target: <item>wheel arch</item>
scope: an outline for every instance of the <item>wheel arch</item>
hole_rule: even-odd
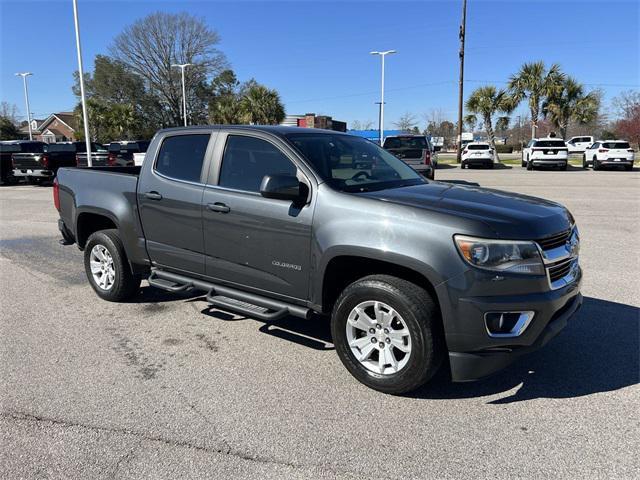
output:
[[[316,308],[325,313],[330,313],[337,298],[344,288],[360,278],[374,274],[388,274],[409,281],[425,289],[432,297],[439,309],[440,304],[435,286],[443,281],[427,265],[417,265],[415,259],[404,257],[400,255],[378,252],[359,251],[350,253],[338,253],[327,260],[319,273],[320,281],[312,295]]]

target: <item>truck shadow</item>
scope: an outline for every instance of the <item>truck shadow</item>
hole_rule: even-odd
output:
[[[489,404],[506,404],[540,398],[569,398],[616,390],[637,384],[640,380],[640,309],[636,307],[589,297],[585,297],[582,309],[561,334],[542,349],[528,356],[524,356],[509,368],[487,379],[471,383],[452,383],[445,373],[441,373],[430,383],[410,396],[427,399],[460,399],[495,395],[509,391],[521,385],[519,389],[507,396],[490,401]]]

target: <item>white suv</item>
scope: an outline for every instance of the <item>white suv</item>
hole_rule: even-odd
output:
[[[595,138],[591,136],[576,136],[565,142],[569,153],[583,153],[589,146],[593,144]]]
[[[532,139],[522,152],[522,167],[526,167],[528,171],[536,167],[544,166],[549,167],[559,167],[564,170],[567,170],[568,160],[568,150],[564,140],[553,137],[547,137],[549,138]]]
[[[632,170],[634,161],[634,151],[628,142],[623,140],[599,140],[592,144],[585,152],[583,156],[583,168],[587,168],[590,163],[594,170],[598,170],[603,166],[623,166],[627,170]]]
[[[483,166],[489,168],[494,168],[494,151],[489,143],[479,142],[470,142],[464,148],[461,158],[461,168],[467,168],[470,166]]]

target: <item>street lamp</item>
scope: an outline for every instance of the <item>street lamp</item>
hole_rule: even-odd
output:
[[[23,80],[25,98],[27,115],[27,119],[29,135],[29,140],[33,140],[32,136],[31,119],[31,114],[30,110],[28,92],[27,81],[27,77],[33,74],[30,72],[20,72],[14,74],[17,76],[21,76]]]
[[[183,105],[183,109],[184,125],[186,128],[187,124],[186,101],[185,75],[185,68],[193,64],[189,63],[186,63],[184,64],[172,64],[171,67],[179,67],[181,70],[182,87]]]
[[[87,111],[84,83],[83,67],[82,58],[80,38],[79,21],[78,15],[77,0],[73,0],[73,7],[76,42],[78,62],[79,80],[80,86],[84,128],[87,159],[87,163],[88,167],[92,167],[91,148],[91,140],[89,134],[88,112]]]
[[[391,54],[397,53],[397,50],[389,50],[385,51],[373,51],[369,53],[372,55],[379,55],[381,58],[381,95],[380,106],[379,125],[379,129],[380,145],[382,146],[383,142],[384,120],[384,95],[385,73],[385,56]]]

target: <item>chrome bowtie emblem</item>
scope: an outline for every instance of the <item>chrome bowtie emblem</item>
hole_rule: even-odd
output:
[[[565,248],[569,254],[573,257],[578,256],[579,252],[579,239],[575,232],[569,237],[569,238],[565,244]]]

